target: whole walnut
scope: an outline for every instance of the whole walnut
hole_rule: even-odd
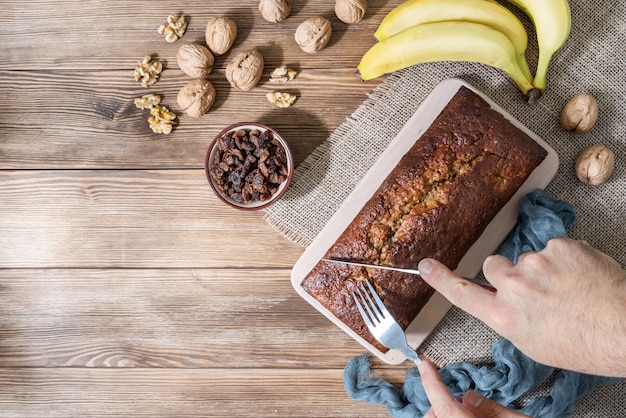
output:
[[[176,57],[178,65],[184,73],[193,78],[203,78],[208,76],[212,69],[214,62],[214,55],[205,47],[198,44],[187,44],[180,47]]]
[[[588,94],[577,94],[571,98],[563,108],[560,119],[562,127],[567,130],[580,134],[587,132],[595,125],[598,117],[598,104],[594,97]]]
[[[257,50],[248,50],[235,56],[227,66],[226,69],[225,75],[231,86],[243,91],[250,91],[260,80],[263,72],[264,62],[263,56]]]
[[[214,86],[208,80],[202,79],[195,79],[186,84],[179,92],[177,96],[178,105],[191,117],[199,117],[208,112],[215,101],[216,93]]]
[[[289,16],[291,12],[291,0],[260,0],[259,9],[262,15],[265,20],[272,23],[281,22]]]
[[[308,18],[298,26],[295,33],[295,38],[296,42],[304,52],[311,53],[316,53],[325,47],[331,38],[332,33],[332,29],[330,21],[323,17]]]
[[[205,39],[208,47],[214,55],[221,55],[227,52],[232,46],[237,36],[237,25],[233,20],[225,17],[210,17],[207,23],[205,34]]]
[[[613,151],[604,145],[599,144],[595,144],[583,150],[577,159],[576,164],[576,174],[579,180],[586,184],[596,186],[601,184],[607,180],[611,175],[614,169],[615,163],[615,155]]]
[[[367,10],[367,5],[366,0],[336,0],[335,9],[336,16],[343,22],[348,24],[352,24],[360,22],[364,17]]]

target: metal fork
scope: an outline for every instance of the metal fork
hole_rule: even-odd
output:
[[[382,344],[388,348],[401,351],[407,358],[417,364],[421,361],[414,349],[410,347],[407,341],[405,333],[387,309],[371,284],[368,280],[364,280],[366,287],[362,282],[352,295],[356,303],[358,309],[372,335]]]

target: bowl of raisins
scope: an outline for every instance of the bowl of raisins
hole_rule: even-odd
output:
[[[267,207],[281,197],[285,192],[292,178],[294,167],[293,156],[285,139],[274,128],[258,123],[242,122],[230,126],[221,131],[210,144],[205,159],[205,170],[208,181],[217,197],[230,206],[244,210],[259,210]]]

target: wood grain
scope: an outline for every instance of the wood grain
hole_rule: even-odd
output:
[[[290,63],[305,68],[353,67],[363,54],[375,41],[373,34],[382,17],[401,1],[371,1],[366,19],[357,25],[347,25],[338,20],[334,13],[334,2],[315,0],[293,3],[291,16],[280,23],[270,23],[263,20],[257,8],[259,1],[251,0],[239,2],[212,1],[209,6],[206,1],[191,1],[176,5],[143,0],[134,1],[131,6],[126,2],[80,1],[73,7],[68,7],[66,2],[60,0],[23,2],[4,0],[4,12],[0,20],[4,38],[8,41],[4,47],[6,54],[0,64],[0,69],[36,69],[47,70],[53,67],[57,70],[89,69],[110,70],[132,69],[139,58],[146,54],[155,54],[173,63],[180,42],[169,44],[157,32],[157,28],[166,21],[167,16],[184,14],[188,19],[188,29],[181,42],[203,42],[207,19],[211,16],[220,15],[231,17],[238,25],[238,36],[232,50],[217,62],[222,66],[224,59],[249,48],[257,48],[268,57],[268,66]],[[294,35],[297,27],[305,18],[325,16],[331,21],[334,34],[327,48],[316,54],[308,54],[301,51],[295,42]]]
[[[292,17],[277,25],[261,19],[256,0],[163,2],[145,1],[24,1],[3,0],[0,18],[0,207],[0,417],[200,416],[207,417],[248,416],[318,417],[389,416],[384,406],[349,400],[342,383],[343,369],[350,358],[365,350],[295,294],[290,281],[291,268],[304,249],[280,236],[263,221],[263,212],[241,212],[221,204],[210,192],[203,169],[207,145],[222,128],[239,121],[258,121],[273,126],[286,137],[299,164],[351,115],[383,78],[363,83],[354,72],[361,56],[374,42],[373,32],[384,15],[402,1],[370,0],[366,20],[356,25],[344,25],[334,15],[334,1],[293,2]],[[209,80],[216,86],[217,98],[212,111],[199,119],[190,118],[177,107],[176,94],[189,79],[178,69],[175,58],[179,46],[187,42],[203,42],[206,20],[214,14],[236,19],[240,33],[232,50],[217,58]],[[227,83],[223,70],[234,54],[254,47],[263,53],[266,63],[261,84],[249,92],[234,91]],[[328,47],[316,55],[303,53],[292,38],[299,23],[318,14],[330,18],[334,35]],[[161,94],[165,104],[177,114],[178,124],[170,135],[153,135],[147,124],[148,112],[134,108],[133,98],[149,93]],[[146,90],[133,80],[134,65],[147,53],[165,63],[159,82]],[[171,14],[188,16],[189,27],[183,39],[170,45],[155,30]],[[293,107],[279,110],[268,103],[264,94],[280,89],[298,94]],[[281,87],[267,82],[271,69],[285,64],[299,71],[296,79]],[[373,358],[376,374],[400,385],[407,367],[388,366]]]
[[[0,169],[41,168],[203,168],[206,150],[210,142],[222,129],[235,122],[258,121],[274,127],[286,138],[293,150],[295,161],[299,163],[327,138],[355,109],[366,97],[374,82],[365,83],[359,80],[352,69],[302,70],[294,81],[279,87],[268,82],[270,66],[262,85],[250,92],[236,91],[229,86],[222,71],[209,77],[216,87],[217,99],[210,113],[199,118],[192,118],[183,113],[176,101],[177,92],[190,80],[179,69],[167,70],[155,86],[145,90],[134,79],[132,66],[126,71],[102,72],[40,72],[24,71],[14,72],[0,71],[0,113],[4,115],[3,128],[0,132]],[[153,134],[148,125],[149,112],[135,108],[133,99],[149,93],[162,94],[164,104],[178,115],[178,124],[170,135]],[[290,91],[298,96],[296,104],[289,109],[278,109],[267,101],[265,94],[276,90]]]
[[[0,364],[4,367],[68,367],[247,368],[299,368],[310,367],[341,368],[345,366],[347,355],[359,355],[365,350],[296,295],[291,286],[289,269],[230,268],[226,269],[92,269],[0,270],[0,286],[2,293],[0,340]],[[311,345],[311,341],[332,341],[333,349],[343,353],[340,357],[329,353],[325,343]]]
[[[235,210],[218,201],[209,187],[203,170],[119,171],[25,171],[0,171],[0,195],[3,195],[0,228],[5,238],[0,243],[0,267],[87,267],[91,268],[184,267],[287,267],[293,264],[302,252],[302,248],[277,235],[262,219],[262,213]]]
[[[136,369],[4,369],[0,371],[0,387],[10,388],[3,396],[3,416],[41,416],[42,409],[41,404],[47,404],[45,417],[79,416],[83,417],[114,416],[153,417],[158,416],[221,417],[389,417],[385,407],[351,400],[344,395],[340,369],[210,369],[206,370]]]

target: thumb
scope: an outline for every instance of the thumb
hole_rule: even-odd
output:
[[[528,418],[528,416],[509,409],[485,397],[474,391],[468,391],[463,395],[462,403],[478,416],[485,418],[520,418],[524,417]]]

